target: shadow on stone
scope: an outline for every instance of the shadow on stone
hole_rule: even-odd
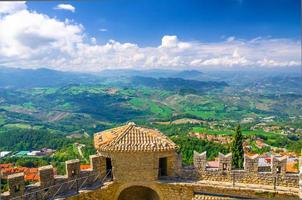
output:
[[[127,188],[123,190],[119,196],[118,200],[155,200],[160,200],[160,199],[157,193],[153,190],[147,187],[139,186],[134,186]]]

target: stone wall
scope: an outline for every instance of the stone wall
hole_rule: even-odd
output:
[[[190,200],[194,199],[195,195],[197,196],[200,194],[206,194],[211,197],[208,199],[214,199],[212,195],[230,197],[229,199],[241,199],[245,198],[258,199],[280,199],[294,200],[298,199],[297,195],[295,194],[273,191],[260,190],[235,187],[227,187],[219,185],[208,185],[200,184],[197,182],[180,182],[170,181],[166,180],[166,181],[135,182],[112,182],[105,186],[93,191],[85,192],[79,194],[75,196],[68,198],[68,200],[119,200],[119,195],[125,190],[134,186],[141,186],[149,188],[157,193],[160,199],[161,200]]]
[[[113,180],[118,181],[136,181],[140,180],[151,181],[158,179],[159,171],[159,158],[167,158],[167,176],[175,176],[179,167],[178,156],[174,151],[169,152],[109,152],[111,153],[105,152],[98,152],[102,157],[106,157],[111,159],[112,164],[112,168]]]
[[[220,196],[229,197],[226,199],[272,199],[285,200],[283,199],[290,200],[299,200],[298,195],[290,192],[276,191],[261,189],[251,188],[231,187],[227,187],[222,185],[216,184],[218,185],[210,185],[194,184],[192,185],[194,193],[197,197],[200,194],[208,194],[206,195],[211,197],[207,199],[215,199],[215,196]]]
[[[271,170],[270,172],[258,172],[258,161],[259,157],[257,155],[252,157],[246,156],[244,158],[244,170],[231,170],[231,161],[232,157],[231,154],[225,155],[220,153],[218,158],[219,166],[218,168],[206,168],[206,152],[200,153],[194,152],[194,165],[198,172],[201,180],[217,181],[226,182],[254,184],[267,185],[279,186],[299,188],[299,173],[286,173],[286,166],[287,158],[285,157],[280,158],[274,157],[271,158],[272,161]]]
[[[114,182],[109,184],[108,186],[102,187],[94,191],[87,192],[78,194],[78,195],[68,198],[68,200],[88,200],[92,199],[103,200],[118,200],[120,195],[123,191],[135,186],[139,186],[149,188],[155,192],[158,196],[160,200],[190,200],[193,198],[194,194],[192,185],[172,183],[167,182],[151,181],[140,181],[136,182]]]
[[[27,200],[36,200],[47,199],[51,198],[55,195],[59,196],[60,195],[68,193],[76,193],[82,188],[92,186],[101,182],[102,178],[100,169],[101,163],[101,157],[94,155],[90,157],[91,169],[80,171],[80,161],[76,160],[66,161],[66,176],[54,176],[54,170],[52,166],[45,166],[39,168],[39,173],[40,181],[32,185],[25,186],[24,174],[22,173],[10,175],[8,177],[9,191],[1,194],[1,200],[13,200],[18,199]]]
[[[9,191],[0,195],[2,200],[42,200],[60,196],[69,197],[70,200],[88,200],[92,199],[103,200],[118,200],[119,195],[127,189],[138,186],[147,188],[155,192],[158,196],[160,200],[189,200],[193,199],[195,194],[200,194],[207,193],[242,196],[260,197],[267,198],[272,197],[275,199],[293,199],[297,198],[299,183],[299,178],[298,174],[289,174],[284,170],[286,165],[286,159],[282,158],[272,158],[273,163],[271,172],[262,173],[258,171],[258,157],[245,157],[244,170],[231,170],[231,164],[232,158],[231,154],[225,155],[220,153],[218,158],[219,164],[217,169],[208,169],[206,165],[206,153],[200,153],[194,152],[194,166],[181,167],[181,156],[174,152],[165,152],[149,153],[143,152],[122,154],[116,152],[112,154],[103,154],[90,156],[90,161],[91,169],[87,170],[80,170],[80,164],[79,160],[66,161],[66,176],[54,176],[54,170],[52,166],[39,167],[40,181],[33,185],[25,186],[24,178],[24,174],[15,174],[8,177]],[[259,191],[255,188],[237,188],[236,183],[243,183],[265,185],[285,186],[294,189],[294,191],[284,190],[282,194],[277,191]],[[167,158],[167,167],[168,177],[159,180],[158,174],[159,158],[163,157]],[[113,181],[106,182],[102,186],[102,181],[106,173],[106,157],[112,159]],[[198,181],[200,180],[219,181],[221,184],[210,185],[206,182]],[[137,187],[135,191],[139,191]]]

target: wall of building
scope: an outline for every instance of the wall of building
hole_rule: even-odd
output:
[[[102,156],[111,158],[112,166],[113,179],[117,181],[136,181],[140,180],[151,181],[158,179],[159,165],[159,158],[167,157],[167,172],[168,176],[174,176],[176,172],[177,168],[177,161],[178,155],[173,151],[171,152],[113,152],[109,153],[103,152],[98,152]]]

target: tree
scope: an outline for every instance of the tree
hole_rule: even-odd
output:
[[[242,134],[240,125],[238,125],[235,132],[233,136],[233,139],[231,147],[232,159],[232,168],[235,169],[242,169],[243,167],[244,158],[243,141],[243,136]]]

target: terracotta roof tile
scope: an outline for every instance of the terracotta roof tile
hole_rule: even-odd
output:
[[[157,130],[146,128],[139,127],[132,123],[127,124],[127,125],[111,129],[95,134],[94,139],[95,146],[98,150],[105,151],[131,152],[136,152],[141,151],[145,152],[156,151],[165,151],[174,150],[178,148],[176,144],[174,143],[167,137]]]
[[[299,171],[297,165],[298,167],[298,163],[296,162],[288,162],[286,166],[286,172],[298,173]]]
[[[0,168],[4,169],[5,168],[10,168],[14,166],[14,164],[10,163],[6,163],[8,164],[0,164]]]
[[[81,170],[86,170],[91,168],[92,167],[88,164],[84,164],[80,165],[80,167]]]

